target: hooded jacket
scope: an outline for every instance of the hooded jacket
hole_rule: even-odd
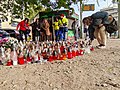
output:
[[[100,12],[97,12],[91,15],[92,20],[93,18],[93,23],[94,25],[105,24],[109,24],[108,16],[109,16],[107,12],[103,11],[98,11]]]

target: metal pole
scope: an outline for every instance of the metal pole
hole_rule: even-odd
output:
[[[80,0],[80,38],[83,38],[83,34],[82,36],[83,33],[82,26],[82,0]]]
[[[118,29],[119,27],[118,32],[118,38],[120,38],[120,0],[118,3]]]

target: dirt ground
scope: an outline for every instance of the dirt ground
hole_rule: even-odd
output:
[[[120,40],[116,39],[109,39],[107,43],[107,48],[105,49],[97,49],[89,54],[86,54],[82,56],[78,57],[75,58],[71,60],[61,61],[55,61],[51,63],[49,62],[41,64],[32,64],[13,66],[9,67],[5,66],[0,66],[0,90],[120,90]],[[94,45],[97,45],[96,42],[97,41],[94,41]]]

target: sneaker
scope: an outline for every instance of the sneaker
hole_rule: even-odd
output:
[[[104,46],[100,46],[97,48],[101,49],[105,49],[106,48],[105,44]]]
[[[99,44],[101,45],[95,46],[100,49],[105,48],[107,47],[103,44]]]
[[[104,45],[101,44],[95,47],[97,47],[98,48]]]

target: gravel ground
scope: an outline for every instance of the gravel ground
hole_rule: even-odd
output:
[[[21,65],[8,67],[6,66],[0,66],[0,90],[120,90],[120,40],[116,39],[111,39],[106,43],[108,43],[108,47],[105,49],[97,49],[89,54],[86,54],[82,56],[78,57],[75,58],[71,60],[61,61],[55,61],[51,63],[49,62],[42,64],[35,64]],[[96,42],[97,41],[94,41],[94,45],[97,45]]]

